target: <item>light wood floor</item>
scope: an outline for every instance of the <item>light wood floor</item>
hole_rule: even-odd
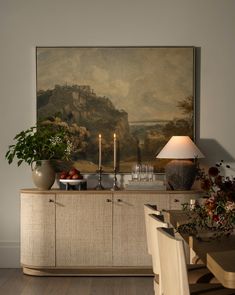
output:
[[[0,269],[0,295],[153,295],[153,277],[36,277],[23,275],[21,269]]]

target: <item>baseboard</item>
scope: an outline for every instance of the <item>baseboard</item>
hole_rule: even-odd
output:
[[[20,243],[15,241],[0,241],[0,268],[19,268],[20,266]]]
[[[95,267],[80,267],[74,268],[76,267],[70,268],[34,268],[23,265],[23,273],[28,275],[37,276],[126,276],[139,276],[143,277],[144,276],[148,276],[153,277],[154,275],[151,267]]]

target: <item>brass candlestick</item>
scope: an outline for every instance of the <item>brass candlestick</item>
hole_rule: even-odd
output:
[[[113,191],[117,190],[121,190],[120,189],[117,184],[117,175],[116,177],[117,173],[117,169],[115,166],[114,171],[113,186],[111,190],[115,190]]]
[[[101,165],[97,171],[98,175],[98,184],[95,189],[98,190],[104,190],[104,187],[102,185],[102,173],[103,171]]]

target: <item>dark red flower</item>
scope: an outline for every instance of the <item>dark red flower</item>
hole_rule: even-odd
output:
[[[217,215],[213,215],[213,220],[216,222],[220,221],[219,220],[219,216]]]
[[[231,190],[233,186],[233,183],[230,181],[225,181],[224,184],[224,189],[227,190]]]
[[[227,197],[228,201],[235,202],[235,192],[233,191],[231,191],[227,193]]]
[[[223,177],[221,175],[217,175],[214,181],[217,186],[221,187],[223,183]]]
[[[203,179],[201,182],[201,188],[202,190],[209,191],[211,187],[212,183],[210,179]]]
[[[215,177],[218,176],[219,172],[219,169],[216,167],[210,167],[208,171],[209,176]]]

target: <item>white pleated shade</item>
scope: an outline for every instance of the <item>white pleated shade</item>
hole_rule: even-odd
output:
[[[172,136],[171,138],[156,157],[156,158],[175,159],[189,159],[200,158],[204,158],[204,157],[203,153],[199,150],[192,140],[187,136]]]

